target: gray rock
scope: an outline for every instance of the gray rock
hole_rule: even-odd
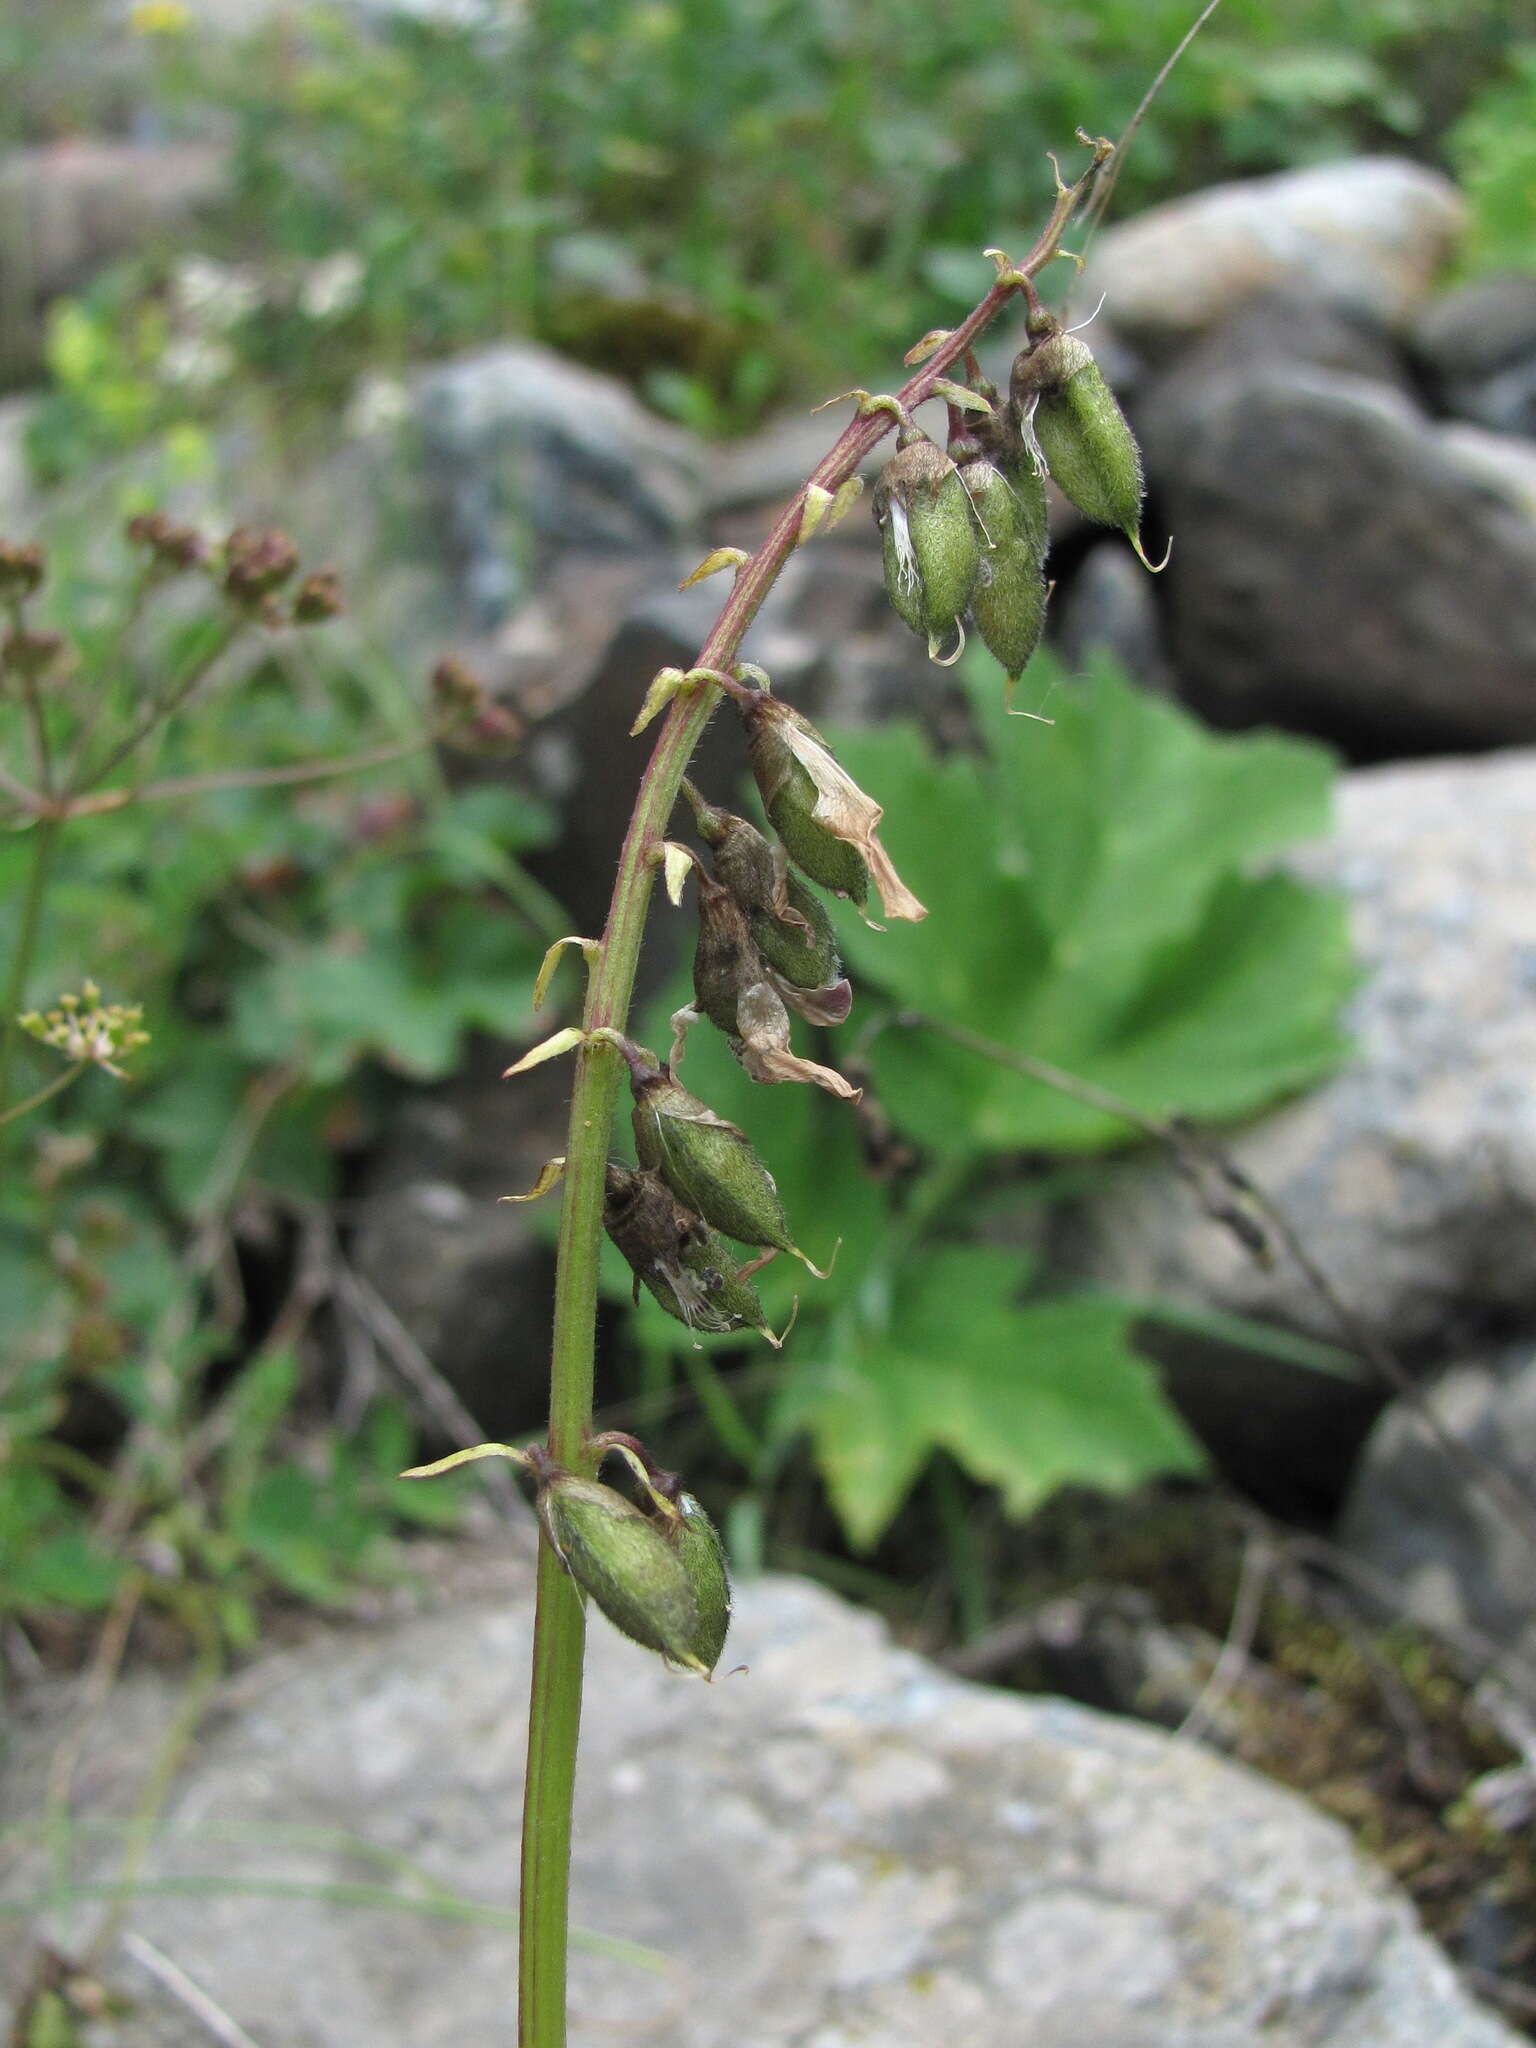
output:
[[[565,551],[630,552],[673,542],[694,528],[701,504],[702,452],[687,434],[646,411],[624,387],[531,344],[507,344],[419,373],[412,387],[413,425],[443,541],[476,628],[489,631],[528,594],[531,570],[551,553]]]
[[[575,2039],[663,2037],[676,2048],[898,2048],[938,2039],[995,2048],[1188,2048],[1514,2048],[1514,2036],[1470,2001],[1393,1886],[1354,1851],[1340,1829],[1288,1794],[1190,1744],[1053,1699],[1023,1699],[960,1683],[890,1645],[879,1624],[808,1584],[770,1579],[745,1588],[729,1653],[751,1669],[709,1688],[673,1675],[595,1622],[578,1795],[573,1913],[578,1927],[660,1951],[659,1971],[578,1947],[571,1972]],[[512,1901],[530,1618],[525,1561],[514,1574],[411,1619],[266,1655],[229,1687],[173,1790],[148,1875],[205,1875],[194,1896],[140,1898],[132,1923],[256,2039],[293,2048],[432,2048],[511,2037],[515,1962],[509,1930],[310,1897],[265,1898],[220,1890],[219,1877],[415,1885],[363,1858],[359,1841],[398,1855],[456,1894],[506,1907]],[[170,1703],[164,1679],[133,1679],[98,1725],[76,1779],[83,1820],[124,1811]],[[111,1974],[139,2003],[133,2018],[99,2025],[100,2048],[179,2048],[186,2014],[119,1950]],[[37,1810],[59,1703],[45,1694],[6,1774],[8,1818]],[[68,1949],[101,1909],[39,1910],[40,1928]],[[99,1835],[82,1831],[73,1844],[79,1873],[108,1868]],[[45,1887],[43,1853],[27,1849],[11,1888]],[[14,1953],[21,1931],[6,1920],[0,1938]]]
[[[1051,614],[1055,646],[1072,667],[1085,667],[1095,654],[1109,654],[1132,678],[1163,694],[1171,690],[1173,678],[1163,649],[1158,607],[1150,576],[1119,537],[1093,545],[1068,581],[1064,592],[1053,596]]]
[[[486,1435],[498,1438],[536,1425],[542,1406],[551,1324],[552,1270],[550,1235],[528,1209],[499,1199],[532,1187],[545,1160],[563,1151],[569,1076],[535,1071],[510,1085],[499,1078],[510,1057],[504,1049],[476,1045],[457,1078],[398,1107],[391,1120],[388,1142],[367,1158],[349,1212],[349,1248],[354,1267],[466,1406]],[[554,1000],[576,985],[574,972]]]
[[[1332,1081],[1231,1137],[1227,1148],[1240,1168],[1282,1204],[1343,1296],[1384,1339],[1417,1359],[1443,1360],[1447,1346],[1492,1327],[1536,1327],[1536,847],[1536,751],[1361,771],[1341,779],[1336,836],[1295,863],[1312,878],[1347,890],[1364,981],[1348,1016],[1357,1054]],[[1065,1232],[1077,1270],[1145,1297],[1162,1295],[1242,1312],[1333,1340],[1338,1334],[1306,1281],[1283,1259],[1266,1272],[1199,1216],[1170,1169],[1155,1159],[1130,1166],[1106,1193],[1077,1210]]]
[[[1100,238],[1081,283],[1080,302],[1090,307],[1102,292],[1115,325],[1133,345],[1164,356],[1189,337],[1210,328],[1246,298],[1261,292],[1302,288],[1394,332],[1404,325],[1459,244],[1466,206],[1448,179],[1424,166],[1397,158],[1357,159],[1217,187],[1168,203],[1112,229]]]
[[[40,359],[43,311],[50,298],[79,287],[106,264],[179,225],[218,195],[224,176],[224,152],[208,143],[139,143],[74,138],[67,142],[12,151],[0,163],[0,379],[14,379],[35,368]]]
[[[1439,451],[1475,482],[1498,496],[1536,526],[1536,438],[1518,438],[1470,424],[1452,423],[1439,428],[1436,439]]]
[[[1439,430],[1396,390],[1362,377],[1261,362],[1204,380],[1179,379],[1176,400],[1159,411],[1146,436],[1152,488],[1176,543],[1165,589],[1172,661],[1189,692],[1221,724],[1274,721],[1379,750],[1489,744],[1536,737],[1536,524],[1512,503],[1513,486],[1467,458],[1464,429]]]
[[[1499,432],[1536,436],[1536,276],[1513,273],[1487,278],[1430,302],[1409,336],[1412,348],[1440,406],[1446,411]]]
[[[1337,1541],[1389,1581],[1406,1611],[1429,1627],[1457,1633],[1476,1631],[1536,1663],[1536,1586],[1532,1582],[1530,1540],[1489,1497],[1458,1472],[1418,1419],[1400,1404],[1387,1409],[1368,1441],[1339,1523]],[[1536,1498],[1536,1349],[1527,1341],[1459,1364],[1439,1378],[1425,1395],[1431,1412],[1443,1429],[1479,1459],[1493,1462]]]

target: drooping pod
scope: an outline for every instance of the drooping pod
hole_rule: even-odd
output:
[[[925,907],[903,884],[877,834],[883,811],[847,774],[813,724],[763,689],[738,693],[736,701],[747,731],[751,764],[766,811],[791,860],[815,882],[864,906],[872,876],[887,915],[916,921],[927,915]]]
[[[986,646],[1004,668],[1012,684],[1035,652],[1043,632],[1048,591],[1044,570],[1047,546],[1044,487],[1020,434],[995,433],[983,440],[979,420],[950,444],[980,532],[981,560],[971,598],[971,616]]]
[[[739,1061],[754,1080],[764,1083],[810,1082],[843,1099],[855,1099],[859,1092],[836,1071],[795,1054],[790,1048],[791,1024],[782,984],[774,977],[753,940],[746,913],[725,884],[701,874],[697,878],[699,933],[693,961],[696,1008],[726,1034]],[[842,1020],[852,999],[845,981],[833,989],[812,991]],[[680,1030],[692,1019],[685,1010],[673,1019]]]
[[[707,1669],[693,1649],[701,1634],[701,1619],[690,1570],[678,1543],[670,1539],[659,1523],[610,1486],[574,1475],[545,1461],[541,1474],[536,1506],[549,1543],[569,1573],[621,1633],[672,1661],[698,1671]]]
[[[738,1260],[722,1237],[680,1203],[658,1174],[610,1162],[606,1170],[604,1222],[608,1235],[625,1258],[635,1277],[636,1300],[642,1283],[667,1313],[691,1330],[714,1334],[745,1328],[755,1329],[777,1346],[755,1286],[741,1274]]]
[[[660,1175],[682,1203],[716,1229],[741,1244],[787,1252],[811,1264],[794,1242],[772,1177],[739,1127],[720,1118],[637,1046],[626,1051],[634,1100],[632,1119],[640,1165]]]
[[[724,1547],[710,1518],[696,1498],[685,1490],[678,1495],[679,1522],[673,1534],[693,1591],[699,1621],[690,1644],[695,1661],[712,1675],[723,1651],[731,1618],[732,1598]]]
[[[1032,434],[1058,487],[1088,519],[1123,530],[1138,554],[1142,553],[1139,533],[1144,484],[1140,452],[1133,433],[1087,345],[1048,316],[1037,322],[1038,337],[1015,358],[1010,391],[1027,436]]]
[[[714,875],[746,914],[750,936],[785,1002],[812,1021],[829,1025],[844,1022],[852,1005],[852,988],[844,978],[833,926],[822,902],[805,882],[789,871],[786,850],[770,842],[747,820],[707,802],[686,779],[683,786],[701,836],[712,849]]]
[[[872,510],[882,532],[886,591],[897,613],[913,632],[927,640],[931,656],[954,633],[971,595],[980,562],[978,539],[955,463],[920,429],[910,423],[899,431],[896,452],[884,467],[872,497]]]

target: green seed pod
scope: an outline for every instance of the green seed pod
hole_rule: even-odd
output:
[[[707,803],[686,779],[682,785],[701,835],[713,850],[713,874],[747,914],[751,939],[789,1005],[821,1024],[845,1021],[853,994],[844,980],[833,927],[822,902],[806,884],[788,870],[786,848],[773,846],[749,821]]]
[[[1086,344],[1052,324],[1035,344],[1015,358],[1011,396],[1027,422],[1032,418],[1032,431],[1049,470],[1062,491],[1087,518],[1122,529],[1140,553],[1139,527],[1144,488],[1140,452],[1131,429]]]
[[[722,1119],[662,1069],[653,1066],[649,1072],[632,1062],[633,1126],[640,1164],[663,1178],[681,1202],[715,1228],[741,1243],[799,1254],[773,1180],[740,1128]]]
[[[766,689],[737,686],[731,691],[747,731],[751,762],[765,806],[787,852],[811,879],[850,897],[862,908],[872,878],[888,916],[920,921],[927,910],[901,880],[878,835],[884,810],[853,781],[814,726]]]
[[[820,989],[839,980],[842,972],[834,930],[823,904],[797,876],[787,876],[785,894],[794,919],[781,919],[765,908],[750,917],[750,933],[760,955],[781,979],[802,990]]]
[[[677,1505],[681,1519],[674,1536],[693,1592],[699,1619],[690,1647],[694,1656],[707,1673],[713,1673],[723,1650],[731,1617],[731,1591],[723,1545],[711,1520],[696,1498],[685,1491],[679,1495]]]
[[[747,819],[706,803],[685,779],[684,791],[693,805],[696,826],[712,852],[714,877],[727,887],[749,915],[771,907],[779,890],[785,856]]]
[[[960,475],[969,495],[982,536],[981,564],[971,598],[971,614],[985,644],[1012,679],[1016,679],[1034,653],[1043,632],[1047,597],[1044,533],[1029,497],[1019,491],[1002,469],[982,453],[961,464]],[[1023,461],[1039,491],[1043,510],[1043,484],[1034,476],[1026,455]]]
[[[885,466],[872,498],[872,508],[883,535],[886,591],[895,609],[911,630],[928,640],[931,650],[954,629],[969,600],[980,562],[978,538],[955,465],[919,428],[909,425],[898,434],[897,452]]]
[[[576,1582],[624,1635],[674,1662],[698,1669],[693,1644],[700,1638],[701,1620],[692,1581],[679,1545],[668,1538],[659,1525],[615,1489],[556,1468],[548,1472],[537,1496],[538,1512],[549,1541]]]
[[[741,708],[747,731],[751,764],[766,811],[790,859],[813,880],[862,907],[868,899],[870,880],[868,866],[856,846],[831,831],[813,815],[822,796],[812,775],[795,754],[785,737],[786,724],[809,728],[806,722],[776,699],[764,697],[754,706]]]
[[[659,1175],[610,1163],[607,1169],[604,1214],[605,1229],[635,1274],[636,1296],[642,1282],[664,1310],[690,1329],[714,1333],[752,1327],[772,1339],[760,1298],[750,1280],[741,1277],[737,1259],[723,1238],[679,1202]]]

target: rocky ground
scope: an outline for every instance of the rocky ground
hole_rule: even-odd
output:
[[[675,1676],[597,1623],[591,1647],[573,1905],[585,1937],[573,1968],[573,2040],[652,2039],[698,2048],[901,2048],[926,2039],[1045,2048],[1315,2048],[1500,2048],[1515,2037],[1467,1997],[1401,1897],[1331,1820],[1193,1742],[1067,1703],[968,1685],[890,1643],[880,1623],[801,1581],[766,1578],[743,1589],[729,1656],[750,1667],[707,1688]],[[112,1939],[96,1968],[131,2009],[92,2033],[107,2048],[193,2048],[188,1985],[251,2040],[294,2048],[423,2048],[505,2036],[514,2008],[512,1902],[531,1604],[526,1540],[466,1594],[439,1587],[428,1611],[261,1656],[221,1693],[183,1763],[150,1845],[128,1945]],[[176,1709],[176,1686],[146,1673],[128,1681],[80,1750],[68,1863],[75,1881],[109,1880],[118,1862],[109,1821],[125,1817]],[[48,1855],[21,1833],[58,1742],[60,1702],[45,1689],[33,1697],[6,1779],[7,1896],[48,1893]],[[79,1954],[101,1922],[100,1904],[40,1910],[35,1924],[62,1949]],[[452,1913],[449,1897],[503,1909],[490,1927]],[[643,1957],[601,1951],[600,1941],[639,1943]]]

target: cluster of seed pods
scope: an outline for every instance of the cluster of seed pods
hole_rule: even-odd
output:
[[[1086,344],[1037,306],[1030,316],[1028,344],[1016,356],[1006,401],[971,359],[966,387],[952,387],[947,451],[909,420],[874,492],[873,510],[883,534],[886,591],[902,620],[928,643],[932,658],[948,663],[963,650],[967,617],[1007,674],[1010,691],[1041,640],[1048,601],[1046,476],[1087,518],[1122,529],[1139,555],[1143,480],[1140,454],[1131,429]]]

